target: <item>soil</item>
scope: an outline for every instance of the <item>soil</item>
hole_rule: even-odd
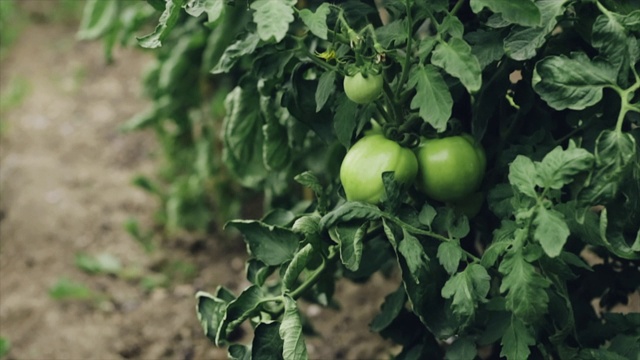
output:
[[[3,96],[20,88],[27,91],[8,108],[3,107],[0,138],[0,335],[12,343],[7,359],[59,360],[112,359],[225,359],[227,350],[214,347],[204,336],[194,310],[194,295],[199,289],[213,291],[217,285],[224,285],[237,292],[248,286],[243,276],[245,248],[239,239],[205,237],[183,234],[156,237],[160,249],[148,254],[122,227],[128,218],[138,219],[142,229],[152,228],[154,213],[159,205],[155,198],[130,184],[136,174],[153,175],[157,167],[157,146],[151,133],[120,133],[117,126],[147,106],[140,89],[140,75],[152,57],[136,49],[116,49],[114,65],[105,64],[102,44],[75,41],[76,22],[47,21],[40,13],[30,13],[33,20],[24,28],[8,55],[0,64],[0,86]],[[394,347],[368,331],[368,324],[378,311],[384,296],[398,285],[380,277],[375,277],[365,286],[339,281],[336,298],[342,308],[338,311],[311,306],[304,307],[319,335],[307,339],[308,354],[315,359],[365,359],[388,358]],[[118,259],[125,271],[121,275],[87,274],[75,264],[76,255],[82,253],[91,256],[107,254]],[[54,299],[49,292],[63,279],[83,285],[94,295],[88,299]],[[49,1],[20,0],[23,9],[38,8]],[[147,280],[168,278],[168,286],[150,286]],[[167,275],[167,264],[178,264],[178,270]],[[251,341],[246,334],[241,341]]]

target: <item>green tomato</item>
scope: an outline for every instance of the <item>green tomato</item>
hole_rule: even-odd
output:
[[[381,74],[369,74],[365,77],[361,72],[358,72],[352,76],[345,76],[343,83],[344,90],[348,98],[354,102],[360,104],[366,104],[371,102],[378,98],[382,92],[383,84],[383,78]]]
[[[381,134],[375,133],[364,137],[354,144],[345,156],[340,169],[340,178],[348,201],[361,201],[376,204],[380,202],[385,192],[382,176],[384,172],[394,171],[395,181],[406,184],[414,183],[418,170],[418,163],[414,153],[410,150],[402,147],[397,143],[386,138]]]
[[[481,183],[485,172],[486,158],[484,151],[473,139],[470,135],[465,134],[460,136],[426,140],[417,150],[417,155],[419,166],[419,173],[418,188],[431,198],[445,202],[458,202],[476,191]]]

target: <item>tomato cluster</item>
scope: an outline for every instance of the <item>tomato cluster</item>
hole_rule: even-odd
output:
[[[384,194],[384,185],[382,179],[382,172],[395,171],[395,181],[406,184],[415,183],[416,188],[432,199],[464,207],[466,199],[473,199],[478,197],[475,193],[483,179],[486,163],[485,153],[481,146],[468,134],[437,139],[425,139],[415,152],[403,147],[378,133],[373,133],[365,136],[353,145],[344,158],[340,171],[340,177],[347,199],[351,201],[363,201],[375,204],[381,201]]]

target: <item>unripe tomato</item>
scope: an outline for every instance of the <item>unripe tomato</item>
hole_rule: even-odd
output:
[[[414,154],[411,150],[402,147],[395,142],[386,138],[381,134],[375,133],[364,137],[354,144],[345,156],[340,169],[340,178],[348,201],[361,201],[375,204],[379,203],[385,192],[382,177],[383,172],[393,171],[396,181],[407,184],[414,182],[418,171],[418,163]]]
[[[486,157],[484,151],[473,139],[470,135],[465,135],[436,139],[425,140],[418,149],[417,154],[419,169],[418,189],[433,199],[445,202],[458,202],[476,191],[483,179],[486,163]]]
[[[343,83],[344,90],[348,98],[354,102],[360,104],[366,104],[371,102],[378,98],[381,95],[383,86],[383,78],[381,74],[369,74],[365,77],[360,71],[351,76],[345,76]]]

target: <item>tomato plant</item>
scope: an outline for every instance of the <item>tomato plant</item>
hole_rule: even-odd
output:
[[[444,138],[427,140],[417,149],[417,156],[420,168],[420,177],[418,187],[433,199],[446,202],[453,201],[458,201],[468,196],[476,190],[483,179],[486,163],[484,151],[481,147],[473,144],[473,139],[467,136],[454,136]]]
[[[418,165],[416,158],[412,151],[402,147],[395,142],[387,139],[381,134],[371,134],[362,138],[350,148],[342,162],[340,170],[340,179],[346,195],[346,199],[352,201],[362,201],[374,204],[379,203],[385,193],[383,178],[383,172],[393,172],[396,181],[402,183],[412,183],[417,175]]]
[[[146,19],[160,19],[153,33],[138,38],[139,45],[158,53],[157,67],[145,78],[154,108],[129,123],[127,128],[154,127],[168,152],[186,154],[174,163],[189,176],[168,177],[178,195],[171,209],[198,209],[204,220],[213,209],[198,201],[210,196],[214,203],[225,203],[222,195],[236,192],[215,191],[221,180],[233,181],[233,189],[248,188],[263,193],[267,211],[263,218],[231,220],[226,224],[240,231],[248,245],[247,279],[252,284],[237,295],[223,287],[196,294],[198,315],[206,335],[217,346],[228,346],[230,358],[306,359],[305,328],[298,304],[304,301],[328,306],[333,300],[335,284],[342,277],[363,281],[383,268],[395,267],[400,279],[369,328],[398,344],[397,360],[419,358],[475,359],[485,347],[488,357],[509,359],[635,359],[640,352],[640,320],[634,308],[627,314],[610,311],[638,293],[640,279],[640,5],[637,0],[353,0],[331,2],[303,0],[149,0],[146,8],[139,2],[89,1],[81,33],[88,37],[104,36],[109,49],[118,40],[145,29]],[[381,163],[352,168],[376,179],[374,186],[352,174],[342,179],[347,199],[341,195],[340,164],[345,152],[356,153],[373,120],[381,126],[373,155],[386,148],[413,149],[420,164],[418,189],[407,185],[411,168],[381,155]],[[379,79],[371,76],[336,84],[342,78],[354,75],[353,67],[380,69],[382,93],[363,96],[361,102],[348,97],[352,81]],[[255,329],[251,345],[235,343],[231,334],[246,321]],[[224,97],[224,114],[220,123],[209,109],[212,100]],[[435,154],[443,150],[449,160],[441,167]],[[466,198],[479,200],[479,205],[464,209]],[[315,194],[312,203],[305,198],[303,186]],[[381,203],[363,193],[385,194]]]
[[[343,83],[344,92],[349,99],[359,104],[367,104],[377,99],[382,93],[383,79],[381,74],[371,74],[365,75],[361,72],[357,72],[353,75],[349,76],[350,75],[345,76]]]

